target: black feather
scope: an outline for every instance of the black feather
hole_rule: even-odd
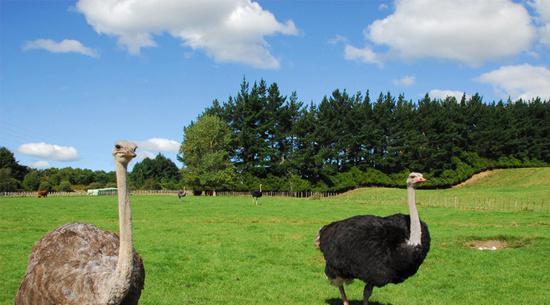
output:
[[[359,279],[369,284],[380,287],[390,283],[399,283],[415,274],[429,251],[430,245],[430,238],[427,225],[421,221],[421,245],[413,246],[407,244],[410,233],[410,219],[408,215],[397,214],[385,217],[381,217],[369,215],[356,216],[326,225],[320,231],[320,248],[326,260],[325,274],[332,279],[339,277],[348,280]]]

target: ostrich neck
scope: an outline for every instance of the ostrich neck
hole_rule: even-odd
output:
[[[119,237],[120,239],[117,265],[111,281],[107,298],[106,304],[119,304],[128,291],[130,284],[131,275],[133,264],[133,248],[131,222],[131,211],[128,191],[127,186],[127,165],[116,161],[116,171],[119,215]]]
[[[421,244],[421,230],[420,221],[418,213],[416,206],[415,194],[415,190],[413,186],[407,186],[408,201],[408,205],[410,218],[410,236],[408,242],[409,245],[416,246]]]

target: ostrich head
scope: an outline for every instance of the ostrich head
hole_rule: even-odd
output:
[[[407,186],[411,186],[414,187],[417,183],[421,183],[426,181],[426,180],[421,173],[413,172],[411,173],[410,173],[407,179]]]
[[[137,148],[136,144],[132,143],[133,142],[126,141],[122,140],[124,141],[118,141],[115,145],[114,149],[113,150],[113,156],[115,157],[115,161],[119,162],[123,164],[128,164],[136,155],[135,151]]]

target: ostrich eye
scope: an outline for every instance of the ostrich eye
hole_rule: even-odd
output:
[[[115,146],[116,149],[121,149],[122,148],[121,145],[117,144]]]
[[[137,148],[137,146],[133,148],[134,153],[135,152]]]

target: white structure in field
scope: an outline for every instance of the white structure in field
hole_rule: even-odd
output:
[[[87,195],[95,196],[106,195],[116,195],[117,193],[117,188],[102,188],[100,189],[91,189],[87,190]]]

